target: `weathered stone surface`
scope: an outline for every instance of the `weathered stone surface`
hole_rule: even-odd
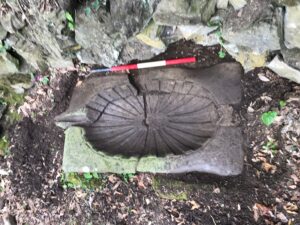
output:
[[[64,29],[65,16],[63,11],[57,11],[49,12],[44,14],[40,13],[37,7],[39,5],[38,2],[30,1],[30,10],[29,12],[33,15],[35,20],[32,20],[30,25],[26,26],[21,30],[9,36],[9,37],[6,41],[19,55],[23,57],[30,66],[37,70],[43,70],[49,66],[56,68],[67,67],[73,66],[72,60],[63,56],[63,48],[72,43],[75,43],[70,40],[62,35],[62,29]]]
[[[253,50],[248,48],[242,47],[232,44],[224,44],[224,47],[229,54],[239,62],[242,64],[245,71],[246,72],[247,72],[257,67],[261,67],[266,65],[268,53],[267,52],[259,53],[253,52]]]
[[[141,95],[129,84],[126,75],[117,75],[113,77],[103,77],[89,80],[75,90],[68,110],[55,119],[64,127],[72,125],[82,126],[84,128],[68,128],[66,135],[65,150],[63,168],[66,172],[74,172],[91,171],[124,173],[141,171],[146,172],[177,173],[195,171],[211,173],[221,175],[235,175],[241,172],[243,165],[242,137],[237,114],[230,105],[239,103],[241,99],[240,77],[242,70],[238,64],[232,63],[224,63],[204,70],[172,69],[154,69],[142,72],[139,77],[138,84]]]
[[[144,60],[149,59],[156,55],[165,51],[165,48],[155,48],[151,46],[146,44],[135,37],[131,37],[133,38],[130,38],[120,53],[120,58],[122,62],[129,62],[134,59]]]
[[[0,53],[0,76],[13,74],[18,72],[18,68],[19,64],[18,60],[12,57],[9,53],[5,52],[1,52],[3,53]]]
[[[289,49],[285,48],[282,48],[281,51],[282,54],[285,62],[291,66],[297,68],[299,71],[300,69],[300,49],[298,48]]]
[[[242,10],[235,11],[234,9],[230,9],[230,10],[226,15],[224,19],[223,28],[224,31],[233,31],[246,30],[252,27],[252,25],[258,21],[272,17],[272,11],[269,5],[270,1],[271,0],[250,0],[252,1],[248,1],[246,5],[244,6]]]
[[[247,3],[247,1],[245,0],[229,0],[230,4],[232,5],[235,10],[238,10],[244,7]]]
[[[178,26],[178,30],[182,33],[183,37],[187,40],[193,40],[196,44],[200,44],[205,46],[209,46],[217,44],[219,44],[219,40],[218,36],[212,32],[218,28],[216,27],[211,27],[200,24],[196,25],[184,25]]]
[[[2,26],[6,31],[10,33],[14,33],[21,29],[25,26],[24,18],[22,18],[22,14],[15,12],[10,11],[5,14],[1,16],[1,20],[0,22]]]
[[[4,39],[7,35],[7,31],[3,28],[1,24],[0,25],[0,41]]]
[[[110,12],[107,12],[106,9],[100,8],[94,14],[93,11],[90,15],[86,15],[84,8],[79,10],[76,15],[76,40],[84,49],[80,56],[82,62],[102,64],[109,67],[116,63],[118,61],[120,52],[127,42],[127,39],[135,35],[145,27],[149,21],[158,1],[156,0],[147,1],[131,0],[127,0],[123,1],[110,1]]]
[[[276,4],[286,6],[295,6],[299,4],[300,2],[299,0],[273,0]]]
[[[160,31],[164,28],[154,23],[156,22],[152,21],[144,28],[142,32],[141,32],[135,37],[145,44],[157,49],[166,49],[166,47],[162,40],[159,37],[159,35]]]
[[[172,1],[166,0],[162,0],[158,5],[156,11],[153,16],[154,21],[159,24],[162,25],[174,26],[178,25],[197,24],[201,22],[207,23],[215,11],[217,0],[213,0],[209,1],[205,0],[193,0],[189,1],[183,0],[176,0]]]
[[[217,0],[217,8],[220,9],[226,9],[228,5],[228,0]]]
[[[277,55],[267,66],[269,68],[279,75],[280,76],[291,80],[300,84],[300,71],[293,68],[288,65],[284,62],[279,59]]]
[[[299,4],[295,6],[290,6],[286,7],[286,11],[284,19],[284,36],[285,40],[284,42],[287,48],[291,49],[292,48],[300,48],[300,1]]]
[[[277,26],[270,24],[262,22],[262,23],[257,24],[245,30],[234,31],[229,29],[227,30],[223,30],[222,35],[223,38],[227,41],[233,44],[235,44],[239,46],[246,47],[252,49],[252,51],[257,53],[261,53],[269,51],[278,50],[280,49],[280,45],[279,38],[277,32]]]

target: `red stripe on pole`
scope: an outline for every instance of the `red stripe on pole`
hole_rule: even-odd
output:
[[[111,71],[116,71],[127,70],[131,70],[138,69],[137,64],[129,64],[127,65],[115,66],[111,68]]]
[[[166,60],[166,65],[174,65],[178,64],[191,63],[196,62],[196,58],[194,57],[190,57],[188,58],[174,59],[170,60]]]

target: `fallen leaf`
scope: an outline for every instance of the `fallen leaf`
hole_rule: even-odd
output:
[[[151,201],[149,201],[151,200],[147,198],[145,199],[146,205],[149,205]]]
[[[253,108],[254,107],[248,106],[247,111],[247,112],[252,113],[255,111]]]
[[[298,187],[295,185],[294,185],[287,186],[291,189],[294,190]]]
[[[215,188],[213,191],[213,193],[215,193],[219,194],[220,192],[220,188]]]
[[[288,220],[286,216],[281,212],[279,213],[275,216],[279,219],[280,219],[281,222],[286,223],[288,222]]]
[[[138,210],[133,209],[130,211],[135,214],[139,213],[136,211]]]
[[[300,181],[298,177],[294,174],[293,173],[290,177],[292,178],[295,184],[296,184]]]
[[[296,212],[298,209],[297,205],[293,203],[290,202],[288,203],[284,206],[282,207],[290,214],[297,214],[297,212]]]
[[[273,174],[276,172],[277,167],[274,165],[270,164],[266,162],[265,161],[262,165],[262,169],[268,173],[269,172]]]
[[[270,80],[270,79],[263,75],[265,74],[261,73],[258,73],[258,77],[261,81],[265,82],[269,82]]]
[[[264,216],[274,216],[270,208],[267,207],[261,204],[257,203],[255,203],[253,207],[254,215],[255,222],[256,221],[258,221],[259,217]]]
[[[192,200],[193,201],[188,201],[192,206],[191,210],[198,209],[200,206],[196,201]]]
[[[121,181],[119,181],[113,186],[112,190],[116,190],[119,186],[121,183]]]
[[[109,182],[113,184],[117,182],[118,180],[118,178],[113,174],[109,176],[108,177]]]
[[[82,86],[83,81],[79,80],[76,84],[76,87],[80,86],[81,84]]]

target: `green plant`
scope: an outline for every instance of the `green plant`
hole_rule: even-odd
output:
[[[221,47],[218,53],[218,57],[222,59],[225,58],[226,54],[224,46],[224,38],[222,36],[222,25],[221,21],[217,20],[218,21],[209,21],[207,25],[210,27],[217,27],[217,29],[215,31],[217,38],[218,36],[218,41]]]
[[[6,136],[4,134],[0,140],[0,155],[5,156],[5,155],[9,155],[10,151],[9,153],[9,141],[8,141]]]
[[[280,100],[279,103],[279,105],[281,109],[285,107],[286,105],[286,101],[282,100]]]
[[[0,41],[0,53],[6,52],[10,47],[5,41],[3,45],[2,41]]]
[[[127,183],[129,182],[131,178],[135,176],[135,174],[131,173],[123,173],[125,174],[121,174],[122,179]]]
[[[276,142],[274,142],[276,141],[272,139],[270,140],[262,146],[262,147],[265,152],[270,152],[272,156],[276,154],[277,153],[277,149],[278,147]]]
[[[66,189],[71,188],[75,189],[79,188],[84,189],[93,189],[101,187],[102,183],[101,177],[96,173],[81,173],[83,174],[75,173],[63,173],[60,180],[63,188]]]
[[[49,84],[49,80],[48,76],[46,76],[42,77],[43,78],[39,81],[44,85],[48,85]]]
[[[273,111],[267,111],[269,112],[264,112],[261,116],[261,120],[264,125],[269,126],[274,122],[277,116],[277,112]]]
[[[75,24],[74,20],[72,16],[69,12],[65,12],[65,17],[67,21],[67,25],[69,29],[69,30],[74,31],[75,29]]]
[[[101,7],[102,1],[100,0],[96,0],[92,1],[89,5],[85,7],[84,11],[85,11],[86,16],[89,16],[90,15],[92,11],[96,11]]]

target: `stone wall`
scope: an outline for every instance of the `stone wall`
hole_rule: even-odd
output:
[[[289,72],[289,78],[299,82],[300,58],[300,0],[176,0],[172,1],[166,0],[95,0],[80,4],[76,4],[72,1],[56,1],[52,4],[37,0],[28,1],[25,5],[24,1],[8,0],[1,3],[0,24],[0,38],[2,42],[2,49],[0,45],[0,75],[14,73],[20,70],[42,70],[48,67],[68,67],[73,66],[72,59],[76,58],[84,63],[110,66],[128,62],[135,59],[143,60],[148,59],[164,51],[170,43],[183,39],[192,40],[198,44],[209,46],[221,43],[223,49],[241,63],[246,71],[252,70],[256,67],[267,66],[282,76]],[[74,17],[75,31],[69,29],[65,15],[66,10]]]

